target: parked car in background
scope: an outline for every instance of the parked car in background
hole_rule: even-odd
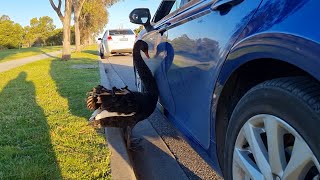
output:
[[[152,19],[149,10],[145,8],[139,8],[132,11],[129,16],[131,22],[144,25],[146,32],[142,35],[141,39],[148,43],[151,60],[144,60],[155,76],[160,94],[159,102],[163,107],[164,114],[185,136],[190,143],[209,164],[227,179],[320,179],[320,141],[320,24],[313,19],[319,14],[320,0],[183,0],[169,1],[163,0]],[[136,83],[139,89],[143,92],[143,85],[136,75]]]
[[[136,36],[135,36],[134,32],[130,29],[111,29],[106,31],[101,39],[100,37],[98,40],[101,40],[99,53],[101,58],[109,57],[110,55],[122,53],[132,53],[132,51]]]

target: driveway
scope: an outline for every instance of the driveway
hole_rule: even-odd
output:
[[[57,55],[61,54],[61,51],[54,51],[56,52],[51,52],[29,57],[17,59],[18,60],[11,60],[6,62],[0,63],[0,73],[23,65],[33,62],[43,59],[52,57],[56,58]]]

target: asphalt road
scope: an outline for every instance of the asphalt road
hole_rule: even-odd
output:
[[[185,173],[189,179],[222,179],[190,146],[182,137],[180,133],[172,126],[160,112],[161,111],[156,110],[150,118],[149,116],[149,121],[168,147]],[[109,63],[110,61],[112,67],[120,77],[121,79],[130,89],[135,90],[136,88],[134,82],[134,76],[132,64],[132,56],[129,55],[125,56],[120,55],[118,56],[113,56],[109,58]]]

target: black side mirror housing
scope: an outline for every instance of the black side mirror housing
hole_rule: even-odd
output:
[[[98,38],[98,40],[102,40],[102,38]]]
[[[140,24],[144,25],[144,26],[147,31],[151,31],[153,28],[150,23],[151,16],[150,11],[148,8],[137,8],[133,10],[129,15],[130,22],[136,24]]]

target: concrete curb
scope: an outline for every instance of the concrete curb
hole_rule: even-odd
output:
[[[111,173],[112,179],[117,180],[136,180],[136,179],[132,164],[131,159],[126,148],[126,147],[123,136],[122,130],[118,128],[105,128],[106,137],[108,142],[108,146],[111,152]],[[100,76],[101,80],[101,85],[105,86],[105,87],[110,89],[111,85],[107,76],[106,77],[106,72],[104,66],[102,62],[104,60],[100,60],[99,63]]]

